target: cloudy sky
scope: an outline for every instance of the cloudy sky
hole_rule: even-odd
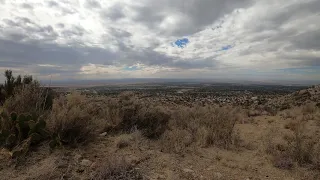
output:
[[[38,79],[103,79],[126,78],[201,78],[266,81],[271,80],[320,80],[320,0],[185,0],[56,0],[0,0],[0,72],[8,68],[18,73],[35,75]],[[179,47],[175,42],[186,38],[189,42],[184,46]]]

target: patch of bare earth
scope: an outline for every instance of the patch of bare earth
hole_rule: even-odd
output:
[[[305,180],[320,179],[320,134],[319,130],[320,120],[320,109],[314,104],[298,107],[293,107],[271,115],[257,115],[249,117],[236,108],[224,107],[198,107],[194,108],[164,107],[160,109],[137,101],[124,96],[119,102],[114,103],[109,107],[104,107],[105,101],[99,105],[99,111],[95,111],[96,104],[83,103],[83,107],[89,107],[83,115],[78,117],[75,112],[81,111],[79,104],[82,97],[76,97],[77,102],[71,103],[67,99],[60,103],[68,102],[75,121],[79,118],[83,122],[83,117],[91,117],[92,113],[98,115],[90,120],[99,121],[100,125],[104,123],[103,118],[108,117],[110,121],[92,134],[98,137],[90,139],[90,142],[73,147],[62,146],[51,151],[46,141],[17,162],[11,162],[9,152],[2,150],[0,154],[0,176],[4,179],[26,180],[37,179],[43,180],[58,179],[108,179],[112,180],[123,179],[167,179],[172,180],[183,179],[190,180],[194,179],[213,180],[289,180],[300,179]],[[66,122],[61,122],[61,127],[69,127],[85,131],[87,126],[74,126],[65,114],[52,116],[65,118]],[[52,129],[66,135],[65,128]],[[156,126],[151,122],[158,122]],[[171,116],[166,115],[169,111]]]

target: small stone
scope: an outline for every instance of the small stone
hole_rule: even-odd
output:
[[[91,164],[90,168],[93,169],[97,169],[98,166],[96,162],[95,162]]]
[[[83,157],[79,154],[77,154],[74,156],[74,160],[77,162],[79,162],[79,160]]]
[[[91,166],[92,164],[92,162],[90,160],[84,159],[80,162],[80,165],[85,166]]]
[[[224,176],[219,172],[215,172],[214,174],[214,178],[219,179],[220,179]]]
[[[186,168],[185,168],[182,170],[186,173],[193,173],[194,171],[190,169]]]
[[[107,135],[107,132],[104,132],[99,135],[102,137],[103,137]]]

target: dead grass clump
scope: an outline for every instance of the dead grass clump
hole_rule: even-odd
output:
[[[275,156],[273,160],[274,166],[280,169],[285,169],[289,170],[293,168],[294,167],[294,163],[293,159],[289,156],[285,154],[280,154],[282,155]]]
[[[163,109],[155,107],[152,107],[148,106],[150,107],[145,107],[141,109],[139,109],[138,116],[137,127],[142,133],[145,137],[152,139],[156,139],[160,137],[165,131],[167,128],[168,123],[170,118],[170,115],[163,110]]]
[[[310,103],[305,105],[304,105],[301,110],[302,114],[305,115],[312,114],[316,112],[317,110],[317,108],[314,104]]]
[[[269,115],[273,116],[277,115],[278,111],[277,107],[273,105],[267,105],[269,106],[265,106],[264,109],[265,111],[269,113]]]
[[[51,112],[48,118],[48,126],[53,135],[57,137],[63,144],[75,145],[79,143],[83,143],[88,141],[94,137],[95,133],[94,124],[95,124],[94,117],[88,113],[85,107],[85,98],[78,94],[72,94],[67,97],[60,97],[54,100],[53,107]]]
[[[301,119],[295,123],[288,125],[288,129],[292,130],[292,134],[284,136],[285,144],[270,144],[267,148],[267,152],[273,156],[273,160],[275,167],[281,168],[288,169],[292,168],[293,164],[296,163],[300,166],[306,166],[314,168],[319,168],[320,144],[318,135],[312,135],[312,137],[308,135],[308,130],[305,128],[306,122]]]
[[[4,109],[9,112],[15,112],[19,114],[23,113],[27,113],[39,116],[45,113],[45,111],[51,109],[53,100],[53,92],[49,89],[41,88],[39,84],[35,82],[34,83],[26,85],[24,85],[20,88],[16,88],[13,96],[7,99],[3,105],[3,109]]]
[[[92,179],[95,180],[125,180],[123,179],[130,180],[141,180],[144,178],[143,177],[139,171],[135,169],[133,165],[126,161],[124,157],[110,157],[105,163],[101,165],[99,169],[95,172]]]
[[[160,142],[163,149],[163,151],[169,152],[180,153],[181,153],[187,150],[185,149],[190,146],[194,140],[193,139],[192,135],[189,131],[182,129],[172,129],[174,130],[170,130],[166,131],[162,137]]]
[[[205,147],[213,145],[225,148],[231,147],[229,146],[233,144],[234,132],[234,127],[237,120],[237,110],[230,107],[217,107],[209,106],[207,107],[183,108],[176,110],[171,121],[170,126],[171,129],[182,129],[188,131],[192,135],[192,139],[200,146]]]
[[[119,136],[118,136],[116,140],[116,147],[120,149],[124,148],[130,145],[130,143],[134,140],[132,136],[130,135],[132,134],[123,134]]]
[[[113,100],[111,101],[107,111],[108,117],[110,120],[107,119],[109,126],[106,131],[125,132],[129,132],[133,129],[136,128],[146,137],[150,139],[158,139],[164,132],[167,128],[168,123],[170,118],[170,114],[166,112],[163,108],[150,105],[143,102],[138,99],[130,93],[125,93],[120,95],[118,101]]]

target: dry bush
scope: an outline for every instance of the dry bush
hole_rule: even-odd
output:
[[[126,161],[124,157],[110,157],[106,162],[101,165],[99,169],[94,173],[92,180],[125,180],[141,180],[144,178],[143,177],[139,171],[135,169],[133,165]]]
[[[282,116],[286,119],[290,119],[288,118],[292,119],[296,118],[298,115],[296,111],[294,110],[285,110],[285,112],[284,110]]]
[[[265,106],[264,109],[265,111],[269,113],[269,115],[273,116],[277,115],[278,111],[278,108],[274,105],[267,105],[269,106]]]
[[[304,105],[301,110],[302,114],[305,115],[312,114],[316,112],[317,110],[317,106],[316,108],[315,104],[311,103]]]
[[[62,96],[54,100],[52,110],[48,118],[48,126],[50,131],[52,132],[53,136],[57,136],[62,143],[67,144],[73,145],[86,142],[92,139],[96,133],[96,128],[94,127],[95,121],[94,117],[88,113],[88,109],[86,109],[86,97],[75,93],[65,97]]]
[[[120,95],[118,100],[110,100],[107,109],[108,110],[104,112],[107,114],[107,123],[110,126],[105,130],[109,132],[111,131],[120,132],[130,132],[134,127],[141,131],[144,136],[151,139],[156,139],[160,137],[164,132],[167,128],[167,125],[170,118],[170,114],[166,112],[163,108],[154,106],[150,104],[145,103],[136,98],[132,93],[127,92]]]
[[[267,147],[267,152],[273,156],[273,160],[275,167],[281,168],[288,169],[292,168],[293,164],[296,163],[301,166],[307,166],[319,169],[320,168],[319,163],[320,153],[320,149],[319,134],[308,135],[308,131],[306,128],[306,122],[302,118],[295,122],[288,125],[288,129],[292,130],[292,134],[284,136],[285,144],[270,144]]]
[[[147,106],[140,109],[139,108],[138,115],[137,128],[141,131],[144,136],[151,139],[158,138],[164,133],[167,128],[167,124],[168,124],[170,118],[169,114],[165,112],[165,110],[159,107],[155,107]]]
[[[53,97],[53,91],[47,88],[41,88],[39,84],[37,83],[33,83],[31,84],[22,86],[21,88],[16,88],[13,96],[6,100],[2,108],[9,112],[15,112],[19,114],[24,113],[29,113],[34,115],[39,116],[45,113],[45,111],[51,109],[52,105]]]
[[[160,142],[162,147],[164,151],[168,152],[181,153],[185,151],[187,147],[189,147],[192,143],[194,141],[192,135],[189,131],[182,129],[172,129],[174,130],[169,130],[165,132]]]
[[[123,134],[119,135],[116,139],[116,147],[120,149],[124,148],[130,145],[130,143],[134,140],[133,136],[130,135],[132,134]]]
[[[184,130],[191,134],[192,138],[191,139],[199,145],[204,147],[212,145],[221,147],[226,148],[230,147],[233,143],[235,133],[234,128],[236,121],[238,120],[237,115],[238,110],[230,107],[220,107],[209,106],[205,107],[200,107],[188,108],[182,107],[177,109],[173,115],[170,124],[170,129],[177,129]],[[172,137],[173,140],[176,137]]]

